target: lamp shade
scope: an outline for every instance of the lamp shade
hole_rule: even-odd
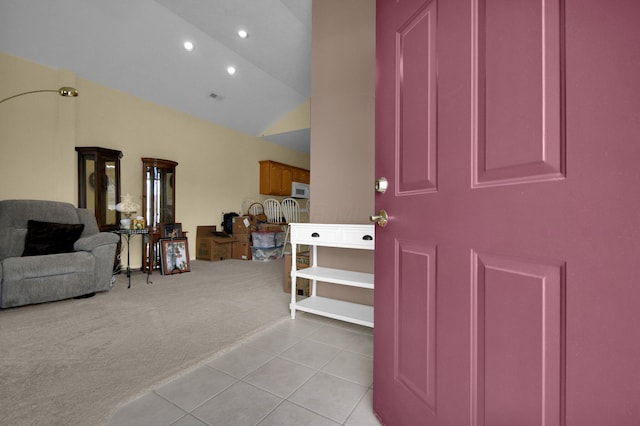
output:
[[[120,203],[116,204],[116,210],[126,214],[130,214],[136,212],[140,207],[140,205],[134,202],[131,195],[127,193],[127,194],[123,195],[123,199]]]

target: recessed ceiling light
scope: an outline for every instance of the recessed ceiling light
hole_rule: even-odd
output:
[[[247,31],[242,29],[237,32],[237,33],[240,38],[244,39],[248,38],[249,35]]]
[[[185,41],[183,45],[185,49],[186,50],[190,52],[194,50],[195,46],[192,41]]]
[[[229,66],[227,69],[227,73],[230,75],[234,75],[236,72],[236,68],[233,66]]]

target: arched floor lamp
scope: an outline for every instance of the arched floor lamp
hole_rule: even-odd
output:
[[[77,97],[79,94],[78,90],[72,87],[65,86],[60,88],[56,90],[52,89],[37,90],[24,92],[8,97],[4,99],[0,100],[0,104],[11,99],[21,96],[34,93],[47,92],[56,92],[60,95],[64,97]]]

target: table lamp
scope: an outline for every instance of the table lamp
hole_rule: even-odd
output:
[[[120,203],[116,204],[116,210],[122,213],[126,217],[123,219],[121,219],[121,229],[130,229],[131,225],[131,215],[137,211],[140,207],[140,205],[134,202],[131,195],[127,193],[128,194],[123,195],[123,199]]]

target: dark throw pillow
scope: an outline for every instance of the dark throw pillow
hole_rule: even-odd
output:
[[[61,253],[69,253],[74,251],[73,245],[80,237],[84,228],[84,224],[66,224],[36,221],[37,220],[29,220],[28,224],[24,250],[22,256],[31,256]]]

